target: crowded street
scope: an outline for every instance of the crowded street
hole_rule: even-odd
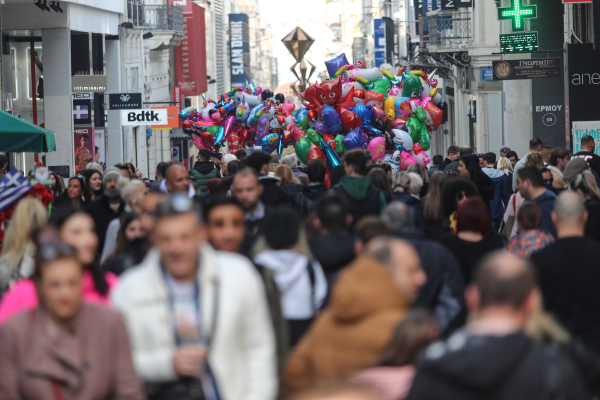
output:
[[[0,0],[0,400],[600,400],[600,125],[593,87],[600,81],[600,0],[306,0],[300,4],[271,0]]]

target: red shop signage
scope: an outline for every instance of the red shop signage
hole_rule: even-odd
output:
[[[181,94],[188,96],[195,96],[199,95],[207,90],[206,46],[205,39],[205,9],[194,3],[188,2],[191,3],[184,8],[184,35],[180,45],[175,48],[176,75],[177,85],[181,87]]]

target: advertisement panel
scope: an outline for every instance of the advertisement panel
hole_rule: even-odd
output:
[[[594,50],[593,44],[568,44],[568,71],[567,75],[569,91],[569,104],[570,116],[572,121],[587,121],[595,119],[594,117],[598,115],[598,104],[600,101],[600,50]]]
[[[95,142],[95,127],[76,127],[74,130],[74,150],[75,172],[85,170],[88,163],[93,162],[94,158]]]
[[[378,69],[385,61],[386,37],[385,33],[386,29],[386,24],[385,20],[381,19],[374,19],[374,37],[375,59],[375,65]]]
[[[572,131],[573,141],[573,154],[583,151],[581,149],[581,140],[583,136],[589,135],[593,137],[596,144],[594,152],[596,155],[600,155],[600,121],[578,121],[573,123]]]
[[[248,15],[239,13],[237,14],[229,14],[230,38],[230,73],[232,86],[242,85],[250,78],[246,75],[250,65],[249,30],[248,21]]]
[[[165,130],[172,129],[180,127],[179,110],[177,106],[170,106],[166,107],[152,107],[151,110],[158,110],[162,109],[167,111],[167,115],[168,123],[164,125],[152,125],[152,130]]]
[[[109,94],[109,107],[111,110],[134,109],[142,109],[142,97],[141,93],[118,93],[116,94]]]
[[[207,90],[206,50],[205,27],[205,9],[194,3],[190,3],[190,12],[185,11],[188,7],[184,9],[184,35],[180,45],[175,48],[176,76],[177,85],[181,87],[181,93],[187,96],[195,96],[199,95]]]
[[[512,80],[533,79],[562,78],[561,58],[553,58],[551,59],[537,59],[515,60],[493,61],[494,81]]]

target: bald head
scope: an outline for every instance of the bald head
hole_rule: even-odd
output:
[[[580,225],[583,227],[585,224],[585,206],[583,201],[577,193],[572,191],[564,191],[559,196],[555,203],[554,211],[555,219],[555,223],[557,227],[568,225]]]
[[[177,193],[188,194],[189,191],[190,181],[188,174],[188,172],[183,165],[179,164],[172,164],[167,168],[166,173],[166,184],[169,194]]]
[[[410,303],[416,299],[419,289],[426,281],[426,276],[420,265],[420,258],[414,248],[408,243],[396,238],[381,236],[373,239],[369,241],[365,248],[365,253],[377,259],[386,266],[392,278],[392,282],[399,290],[407,302]]]
[[[469,304],[473,308],[485,309],[491,307],[510,307],[516,310],[520,310],[524,307],[527,300],[536,287],[536,279],[535,274],[530,264],[524,260],[506,252],[496,252],[483,260],[479,266],[475,275],[474,286],[479,291],[479,300],[477,305]]]
[[[255,211],[258,206],[260,197],[263,191],[263,186],[259,183],[257,175],[251,171],[246,169],[238,172],[235,176],[232,184],[231,191],[233,195],[239,202],[246,213]]]

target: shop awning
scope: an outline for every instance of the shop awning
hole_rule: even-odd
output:
[[[56,151],[56,146],[54,132],[42,128],[4,111],[0,110],[0,152],[30,152],[34,153],[51,152]]]

